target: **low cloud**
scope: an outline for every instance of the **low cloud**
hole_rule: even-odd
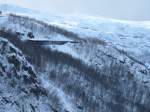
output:
[[[61,14],[77,14],[94,15],[101,16],[119,19],[132,20],[150,20],[150,12],[149,14],[150,8],[150,0],[0,0],[0,3],[7,2],[7,3],[11,3],[38,10],[40,10],[52,13]]]

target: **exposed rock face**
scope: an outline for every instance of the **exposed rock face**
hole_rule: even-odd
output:
[[[32,67],[26,60],[20,51],[11,44],[6,40],[0,37],[0,112],[30,112],[45,111],[50,108],[48,105],[50,103],[47,103],[48,100],[46,91],[44,91],[40,85],[40,84],[37,79],[36,74]]]

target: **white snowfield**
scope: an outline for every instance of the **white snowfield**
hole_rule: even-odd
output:
[[[3,13],[0,17],[0,23],[2,27],[7,26],[8,29],[11,29],[21,33],[25,32],[27,33],[31,31],[31,30],[25,27],[21,26],[17,22],[12,23],[10,18],[9,17],[6,13],[10,12],[13,13],[20,15],[27,16],[32,18],[36,18],[38,20],[44,21],[45,23],[56,26],[60,28],[65,29],[72,32],[76,34],[81,38],[85,39],[89,38],[92,39],[97,39],[105,41],[107,44],[106,46],[94,45],[87,45],[81,44],[78,46],[67,44],[68,45],[58,46],[59,45],[47,46],[54,49],[55,50],[61,51],[72,55],[73,56],[82,60],[86,63],[101,66],[100,64],[101,60],[96,58],[96,53],[97,55],[99,50],[103,52],[103,54],[111,55],[111,57],[113,57],[119,61],[123,62],[121,63],[126,63],[130,70],[131,71],[138,74],[136,77],[142,82],[147,82],[149,86],[150,84],[150,29],[150,21],[141,21],[137,22],[133,21],[125,21],[121,20],[109,19],[100,17],[80,16],[76,15],[66,16],[56,16],[42,13],[23,8],[19,9],[19,7],[15,6],[8,5],[7,7],[13,7],[11,8],[7,8],[7,10],[4,10],[3,5],[0,8],[3,12]],[[35,40],[49,40],[62,41],[71,40],[73,40],[63,35],[55,33],[54,34],[39,32],[36,30],[32,32],[35,36]],[[38,27],[43,27],[39,25],[41,24],[37,24]],[[27,35],[23,37],[26,39]],[[147,75],[142,75],[145,74]]]

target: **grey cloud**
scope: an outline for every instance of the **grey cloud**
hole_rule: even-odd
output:
[[[113,18],[119,19],[134,20],[150,20],[150,0],[0,0],[1,1],[6,1],[9,3],[13,3],[27,7],[39,10],[46,11],[51,13],[64,14],[74,14],[74,13],[78,14],[95,15]]]

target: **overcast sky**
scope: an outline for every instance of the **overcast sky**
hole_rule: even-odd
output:
[[[52,13],[61,14],[75,14],[92,15],[96,15],[100,16],[113,18],[117,19],[134,20],[150,20],[150,0],[0,0],[0,3],[11,3],[34,9],[40,10]]]

